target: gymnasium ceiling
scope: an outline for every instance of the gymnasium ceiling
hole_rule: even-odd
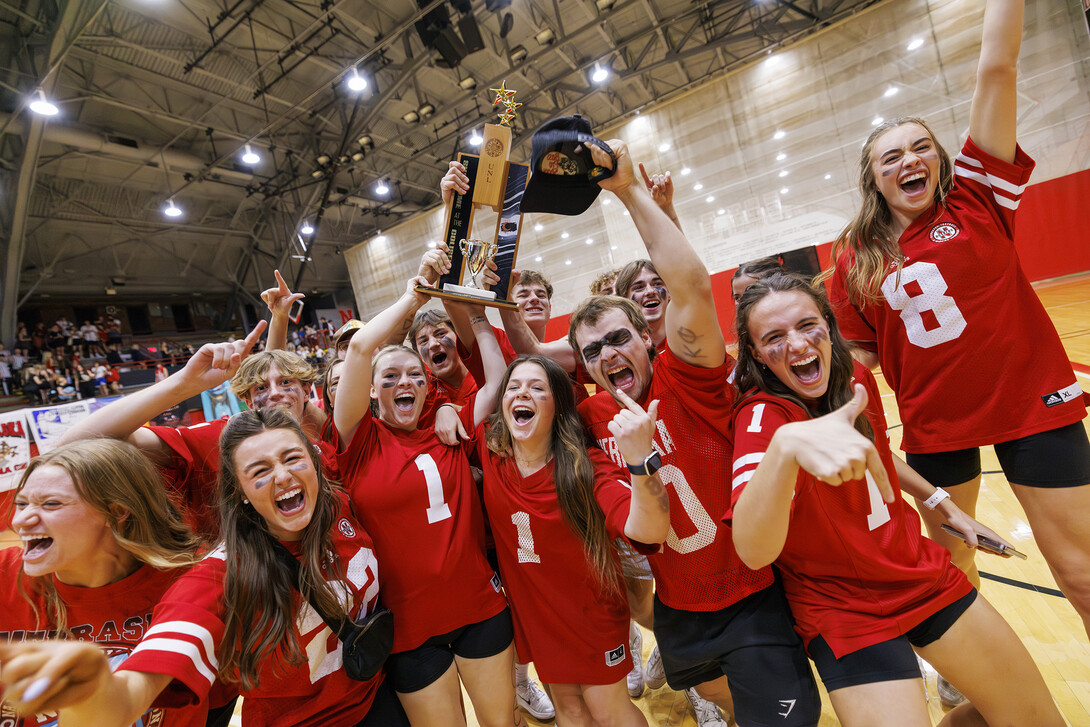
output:
[[[109,287],[124,296],[214,293],[250,301],[278,266],[296,289],[326,293],[350,288],[341,252],[361,240],[439,202],[437,184],[449,158],[468,147],[471,133],[493,118],[488,90],[503,81],[520,92],[513,158],[526,159],[531,131],[550,117],[579,111],[599,128],[844,18],[878,0],[131,0],[0,0],[0,238],[4,247],[4,326],[14,318],[14,306],[49,297],[101,297]],[[483,47],[450,66],[450,59],[424,44],[415,24],[434,10],[447,14],[455,37],[472,47],[472,35],[462,24],[475,20]],[[27,107],[39,87],[60,109],[48,120]],[[361,93],[347,88],[353,67],[369,84]],[[587,78],[597,64],[613,73],[602,86]],[[247,142],[262,160],[251,167],[239,159]],[[175,219],[161,212],[170,198],[184,213]],[[297,233],[305,221],[318,229],[307,237]],[[379,180],[389,180],[389,194],[375,192]]]

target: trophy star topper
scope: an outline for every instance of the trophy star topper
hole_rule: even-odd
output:
[[[513,89],[507,89],[504,80],[499,88],[490,89],[491,92],[496,94],[493,104],[494,108],[502,104],[505,108],[499,114],[500,125],[510,127],[512,122],[516,117],[516,110],[524,104],[514,101],[514,97],[517,91]]]

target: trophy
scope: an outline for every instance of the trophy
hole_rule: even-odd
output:
[[[485,124],[481,155],[460,154],[459,158],[470,181],[468,190],[464,195],[455,194],[447,210],[444,242],[446,252],[451,263],[451,271],[440,277],[437,288],[417,287],[419,292],[446,299],[477,303],[491,307],[517,309],[517,304],[509,300],[510,276],[514,267],[521,227],[520,205],[528,177],[529,165],[508,162],[508,156],[511,145],[511,123],[520,104],[514,101],[515,90],[506,89],[503,82],[499,88],[490,90],[497,95],[492,106],[503,106],[499,124]],[[486,206],[500,214],[492,241],[476,239],[471,233],[474,211]],[[480,277],[489,262],[494,262],[499,281],[488,290],[482,289]],[[463,281],[468,272],[469,280]]]

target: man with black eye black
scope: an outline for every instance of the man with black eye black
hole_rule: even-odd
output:
[[[654,628],[667,681],[672,688],[700,694],[734,715],[739,724],[817,725],[821,705],[810,667],[792,625],[782,590],[769,569],[749,570],[736,555],[729,530],[718,521],[729,505],[732,450],[729,421],[734,396],[727,379],[734,362],[727,354],[715,310],[709,273],[681,231],[653,200],[650,191],[637,181],[625,143],[616,140],[607,142],[617,155],[616,173],[599,184],[625,204],[650,253],[650,268],[640,266],[639,274],[670,289],[673,300],[654,292],[665,311],[663,348],[659,354],[641,305],[627,298],[595,295],[580,304],[570,318],[569,343],[601,391],[578,407],[589,433],[613,460],[638,475],[657,471],[669,494],[671,531],[663,548],[648,557],[657,588],[654,603]],[[659,404],[653,452],[644,462],[625,462],[606,425],[619,410],[618,392],[623,392],[645,408],[655,399]],[[609,166],[608,155],[592,146],[595,164]]]

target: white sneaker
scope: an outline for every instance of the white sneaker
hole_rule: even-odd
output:
[[[694,688],[690,688],[684,692],[695,714],[697,725],[700,727],[729,727],[729,722],[724,718],[717,705],[700,697]]]
[[[955,686],[939,675],[937,679],[937,690],[940,700],[941,705],[947,709],[951,709],[966,701],[966,699]]]
[[[630,654],[634,666],[627,676],[627,687],[631,698],[635,699],[641,696],[645,688],[642,657],[642,633],[638,625],[634,622],[630,622]]]
[[[648,688],[653,689],[657,689],[663,686],[666,682],[666,678],[659,648],[656,644],[653,648],[648,658],[644,671],[645,682]]]
[[[542,721],[552,721],[555,717],[555,709],[548,695],[535,679],[530,679],[525,682],[516,685],[516,699],[518,706],[524,709],[536,719]]]

